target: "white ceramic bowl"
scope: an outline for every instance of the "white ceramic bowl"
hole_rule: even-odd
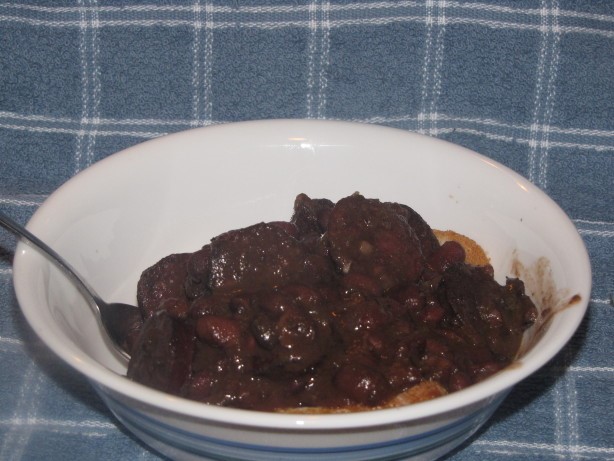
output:
[[[18,300],[30,324],[47,345],[77,371],[87,376],[108,406],[123,424],[149,445],[173,458],[192,459],[200,458],[267,460],[347,460],[408,458],[433,459],[444,454],[473,434],[502,402],[512,386],[548,362],[568,341],[583,318],[590,292],[591,276],[587,252],[573,224],[555,203],[525,179],[492,160],[450,143],[394,129],[339,122],[285,120],[237,123],[197,129],[149,141],[115,154],[75,176],[50,196],[31,219],[27,227],[67,258],[108,301],[135,302],[136,284],[142,270],[169,253],[195,250],[221,232],[266,220],[290,219],[294,197],[300,192],[335,200],[359,190],[364,196],[411,205],[435,228],[450,228],[475,238],[489,253],[499,281],[520,267],[528,289],[540,308],[558,311],[542,334],[528,333],[527,344],[539,340],[510,368],[478,384],[444,397],[407,407],[352,414],[322,415],[271,414],[210,406],[166,395],[123,378],[124,370],[107,348],[82,297],[37,251],[21,242],[14,260],[14,281]],[[567,306],[572,295],[578,295],[580,300]]]

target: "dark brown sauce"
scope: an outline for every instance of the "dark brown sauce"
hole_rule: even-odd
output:
[[[169,393],[211,404],[266,411],[297,408],[379,407],[421,383],[436,382],[446,392],[453,392],[482,380],[508,366],[516,358],[524,332],[536,319],[537,311],[519,279],[508,279],[504,286],[493,280],[492,267],[467,265],[464,250],[456,241],[440,244],[429,226],[412,208],[394,203],[384,203],[355,194],[334,203],[300,194],[296,199],[292,219],[287,222],[260,223],[219,235],[197,252],[168,256],[145,271],[138,284],[138,301],[145,321],[133,351],[128,373],[130,379]]]
[[[522,358],[526,353],[534,347],[548,330],[554,317],[561,312],[583,301],[579,294],[570,295],[566,290],[559,289],[553,279],[550,261],[544,257],[540,257],[530,266],[521,263],[517,256],[514,256],[511,271],[512,275],[524,281],[527,293],[534,302],[538,310],[538,315],[534,324],[525,332],[523,340],[518,352],[518,358]]]

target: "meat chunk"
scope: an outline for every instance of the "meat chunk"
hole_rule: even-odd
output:
[[[437,290],[437,297],[441,300],[441,304],[453,312],[451,320],[459,323],[457,332],[464,336],[468,342],[477,348],[482,346],[489,349],[494,360],[506,363],[513,359],[519,347],[523,332],[535,319],[536,309],[524,291],[522,283],[515,279],[508,279],[505,286],[499,285],[492,277],[487,268],[462,264],[454,264],[445,271]],[[475,352],[474,357],[480,355]]]
[[[404,219],[412,229],[418,239],[424,257],[429,258],[440,246],[438,239],[431,228],[421,215],[407,205],[387,202],[384,204]]]
[[[296,227],[298,231],[298,235],[302,238],[311,234],[319,235],[324,233],[328,226],[328,221],[331,211],[334,206],[333,202],[327,199],[313,199],[304,194],[299,194],[295,199],[293,215],[291,221]]]
[[[211,250],[210,245],[205,245],[198,251],[191,254],[187,262],[187,268],[188,276],[185,283],[185,292],[188,299],[192,300],[207,294],[209,290],[208,285],[210,276],[211,264]]]
[[[299,281],[308,284],[328,279],[332,273],[331,264],[321,255],[310,253],[306,246],[286,231],[286,226],[281,226],[275,223],[261,223],[246,228],[228,232],[211,240],[211,266],[210,287],[212,291],[255,291],[274,288],[281,285]]]
[[[164,311],[159,311],[146,320],[132,352],[132,358],[129,364],[127,376],[131,379],[158,390],[177,395],[190,374],[195,340],[194,330],[191,324],[172,317]]]
[[[416,280],[420,277],[425,264],[421,243],[405,216],[399,215],[397,207],[392,207],[375,199],[367,199],[360,195],[355,194],[337,202],[330,214],[327,235],[331,256],[340,271],[347,276],[366,276],[375,282],[383,292],[387,291]]]
[[[187,253],[180,253],[167,256],[143,272],[137,286],[137,301],[142,313],[143,318],[147,319],[159,310],[165,308],[173,311],[178,315],[186,314],[188,306],[185,294],[185,282],[188,270],[188,262],[191,256]]]

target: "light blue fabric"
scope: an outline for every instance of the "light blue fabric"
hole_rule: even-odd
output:
[[[451,460],[614,460],[613,386],[614,282],[614,3],[610,0],[431,1],[301,0],[267,1],[30,1],[0,3],[0,207],[24,223],[54,189],[78,172],[110,154],[144,140],[196,126],[262,118],[313,118],[350,120],[398,127],[459,143],[510,166],[550,194],[574,220],[592,258],[594,286],[588,314],[575,338],[553,362],[517,387],[484,430],[447,459]],[[11,283],[14,237],[0,230],[0,460],[131,459],[155,460],[159,457],[133,439],[106,410],[87,382],[69,369],[41,344],[20,315]]]

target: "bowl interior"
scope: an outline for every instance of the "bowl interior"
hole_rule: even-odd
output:
[[[499,282],[519,271],[540,307],[557,311],[548,329],[541,332],[539,344],[528,350],[521,360],[522,364],[465,391],[462,396],[449,395],[429,410],[414,410],[418,414],[445,405],[457,406],[504,389],[546,363],[570,338],[583,316],[590,292],[590,267],[585,247],[570,220],[552,200],[523,178],[499,164],[456,145],[399,130],[339,122],[305,121],[268,121],[233,124],[197,129],[153,140],[115,154],[77,175],[51,195],[35,214],[27,227],[63,255],[107,300],[135,303],[136,282],[143,270],[167,254],[196,250],[220,232],[262,221],[290,219],[294,197],[299,193],[335,200],[357,191],[370,198],[403,203],[415,208],[434,228],[452,229],[472,237],[489,252]],[[106,347],[91,314],[80,295],[42,256],[25,244],[20,244],[15,259],[14,281],[19,302],[29,322],[45,342],[67,362],[97,382],[144,399],[159,398],[109,371],[125,372]],[[577,293],[580,299],[568,306],[569,299]]]

